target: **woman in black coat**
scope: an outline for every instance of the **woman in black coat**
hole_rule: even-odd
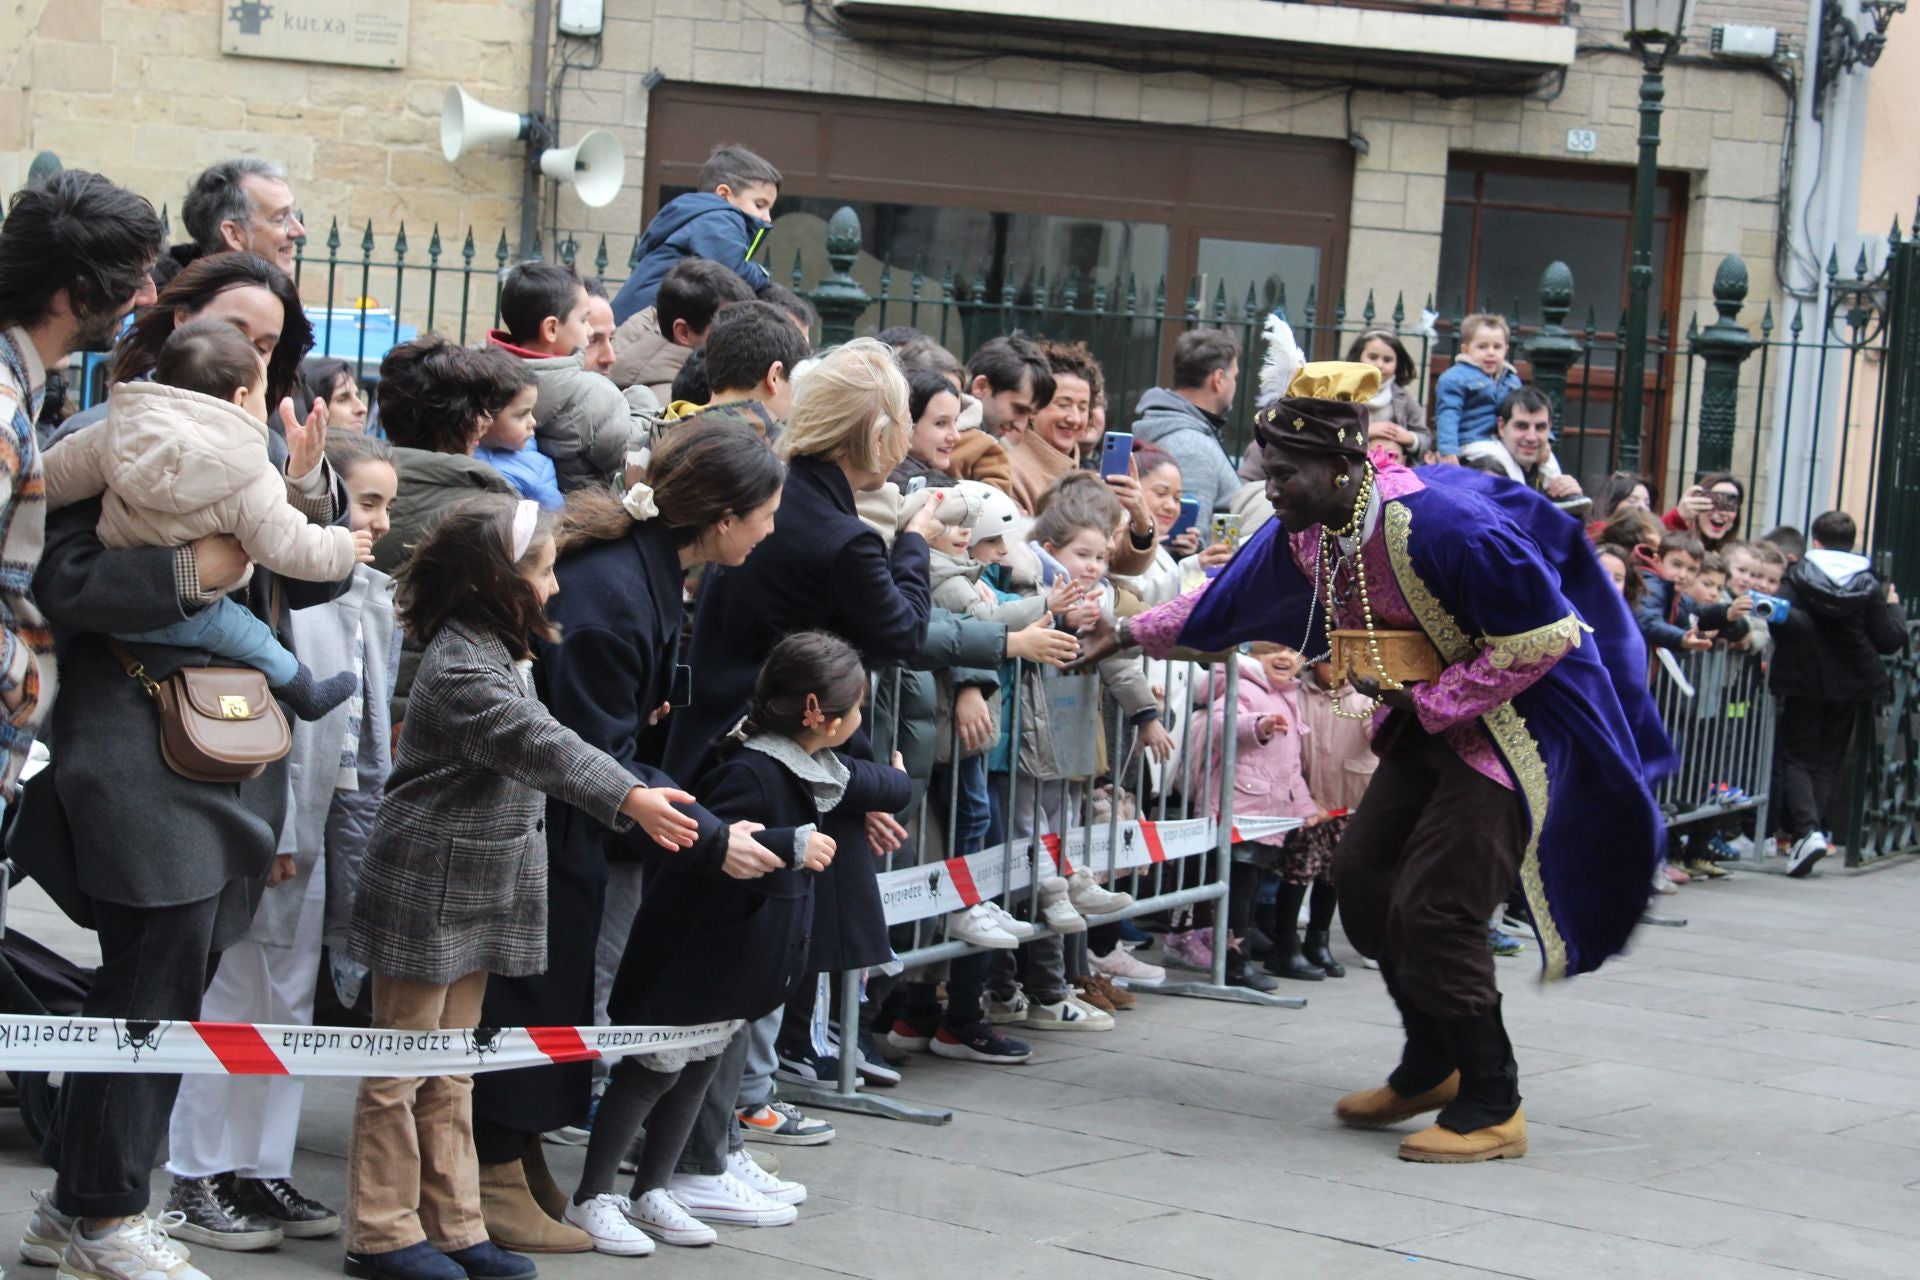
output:
[[[555,718],[652,786],[677,786],[647,746],[648,731],[687,690],[674,687],[687,570],[701,564],[739,564],[772,527],[783,478],[783,466],[755,432],[735,425],[716,425],[699,432],[676,433],[654,453],[647,486],[638,486],[622,501],[593,490],[573,495],[561,531],[562,552],[555,570],[561,589],[547,607],[561,639],[541,647],[535,669],[538,692]],[[482,1173],[483,1208],[491,1237],[506,1247],[539,1251],[580,1248],[583,1236],[558,1222],[559,1195],[539,1158],[539,1134],[584,1120],[591,1098],[592,1066],[584,1062],[482,1076],[476,1079],[474,1113]],[[548,964],[544,974],[490,982],[481,1020],[487,1026],[589,1025],[593,1022],[594,963],[608,878],[607,860],[636,860],[645,843],[611,833],[590,817],[556,800],[548,806],[549,901]],[[680,856],[737,876],[784,864],[746,833],[695,807],[700,839]]]
[[[740,567],[715,574],[701,588],[692,640],[692,664],[700,680],[694,702],[670,721],[665,766],[675,777],[697,782],[713,765],[718,742],[744,716],[762,663],[780,638],[801,630],[827,630],[853,645],[870,671],[910,660],[924,645],[930,611],[928,535],[940,528],[930,503],[901,529],[892,548],[855,514],[854,492],[877,490],[906,454],[911,429],[908,388],[886,345],[860,338],[829,353],[799,381],[782,448],[789,460],[788,479],[774,533]],[[811,968],[819,973],[882,964],[892,957],[867,831],[867,814],[836,809],[824,826],[840,851],[816,887]],[[848,742],[847,754],[872,759],[871,743],[864,731]]]

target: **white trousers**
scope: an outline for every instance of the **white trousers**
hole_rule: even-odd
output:
[[[178,1177],[196,1178],[231,1172],[254,1178],[284,1178],[292,1172],[304,1086],[300,1077],[184,1075],[170,1120],[168,1171]],[[201,1020],[290,1025],[311,1025],[325,922],[326,872],[323,862],[307,877],[292,948],[281,948],[244,940],[224,952],[203,1003]],[[302,891],[291,888],[269,887],[265,893]]]

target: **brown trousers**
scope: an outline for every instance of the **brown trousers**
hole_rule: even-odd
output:
[[[1343,926],[1355,949],[1379,962],[1398,1003],[1428,1017],[1450,1022],[1478,1017],[1497,1007],[1499,995],[1488,937],[1489,920],[1505,901],[1517,878],[1529,823],[1522,797],[1469,767],[1441,738],[1427,734],[1410,715],[1395,715],[1395,734],[1336,851],[1333,868]]]
[[[444,1252],[471,1247],[488,1238],[482,1215],[472,1116],[472,1076],[367,1078],[359,1088],[349,1155],[349,1252],[382,1254],[426,1240]],[[483,971],[468,974],[447,985],[421,983],[374,974],[372,981],[373,1026],[408,1030],[471,1029],[478,1025],[488,975]]]

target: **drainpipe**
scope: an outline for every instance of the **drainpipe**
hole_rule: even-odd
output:
[[[519,259],[526,260],[539,257],[539,217],[541,193],[541,176],[539,165],[541,150],[553,144],[550,139],[530,135],[526,142],[527,153],[522,185]],[[551,0],[534,0],[532,52],[528,83],[527,114],[537,121],[545,118],[547,102],[547,73],[552,22]]]
[[[1835,78],[1820,120],[1814,120],[1816,73],[1824,0],[1810,0],[1794,147],[1788,228],[1793,249],[1786,261],[1787,312],[1779,318],[1779,331],[1788,330],[1795,307],[1804,307],[1806,327],[1802,342],[1818,345],[1825,330],[1825,263],[1837,245],[1843,270],[1849,272],[1858,246],[1858,190],[1864,147],[1866,68],[1852,68]],[[1844,361],[1828,358],[1824,377],[1817,375],[1821,355],[1802,349],[1799,375],[1789,393],[1776,396],[1771,448],[1778,505],[1761,503],[1753,514],[1756,532],[1777,523],[1801,525],[1810,501],[1815,514],[1825,510],[1840,446],[1845,390]],[[1858,12],[1848,5],[1849,15],[1858,21]],[[1818,454],[1810,461],[1817,434]]]

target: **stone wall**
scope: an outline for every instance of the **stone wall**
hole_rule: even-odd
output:
[[[223,56],[219,50],[219,0],[20,0],[21,41],[7,43],[0,86],[0,191],[17,186],[33,153],[50,148],[70,167],[97,169],[176,211],[191,176],[206,164],[237,154],[256,154],[285,162],[317,245],[334,217],[353,246],[370,220],[384,244],[403,218],[421,240],[435,221],[445,229],[518,227],[519,150],[495,147],[448,166],[438,151],[438,112],[447,84],[457,81],[483,100],[519,111],[525,104],[533,0],[412,0],[408,67],[398,71]]]

